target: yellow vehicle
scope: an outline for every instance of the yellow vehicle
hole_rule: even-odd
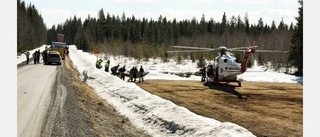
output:
[[[65,56],[67,52],[68,46],[67,47],[66,43],[62,42],[52,42],[51,47],[51,51],[58,51],[59,52],[62,59],[63,61],[65,58]]]

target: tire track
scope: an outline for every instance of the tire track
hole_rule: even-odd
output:
[[[61,133],[64,135],[69,136],[68,133],[67,121],[66,116],[64,109],[64,106],[65,100],[67,96],[67,90],[65,86],[63,86],[60,80],[61,75],[61,71],[58,71],[57,78],[57,80],[55,84],[56,86],[53,91],[56,91],[51,93],[53,94],[52,98],[52,102],[49,108],[50,108],[48,116],[47,123],[45,124],[45,128],[43,134],[42,132],[42,136],[46,136],[50,137],[52,134],[52,130],[56,121],[57,117],[59,118],[60,124]]]

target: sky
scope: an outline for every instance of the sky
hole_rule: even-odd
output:
[[[256,136],[248,130],[240,126],[236,123],[227,122],[223,122],[196,114],[183,107],[175,105],[174,103],[170,101],[151,94],[133,83],[121,80],[120,77],[112,76],[110,72],[105,72],[103,68],[99,69],[95,68],[95,62],[98,57],[104,60],[102,66],[109,58],[111,67],[119,64],[121,66],[126,65],[127,70],[134,66],[139,67],[142,65],[146,72],[150,72],[145,76],[145,80],[156,79],[179,80],[187,80],[200,81],[201,77],[197,76],[192,76],[189,78],[180,77],[173,74],[165,74],[161,72],[169,72],[173,73],[182,72],[193,72],[198,71],[197,65],[189,60],[183,60],[182,64],[178,64],[173,60],[165,63],[157,59],[151,59],[148,61],[142,61],[138,62],[136,59],[121,56],[101,55],[97,56],[91,53],[85,52],[77,49],[75,45],[70,45],[70,51],[69,56],[75,67],[81,75],[80,76],[87,84],[95,89],[96,93],[104,99],[110,104],[121,114],[127,117],[135,126],[144,130],[155,137],[170,136],[170,137],[181,136],[200,136],[234,136],[245,137]],[[247,81],[259,81],[276,82],[299,83],[303,83],[303,77],[297,77],[274,71],[270,69],[263,73],[264,67],[255,65],[252,68],[248,68],[247,71],[262,71],[252,73],[246,72],[237,77]],[[17,64],[22,63],[26,58],[24,54],[17,57]],[[40,49],[40,51],[44,50],[46,45],[30,51],[32,53],[36,50]],[[177,132],[171,133],[167,128],[169,127]]]
[[[111,15],[119,16],[121,18],[123,13],[125,13],[126,17],[136,16],[134,17],[142,20],[142,18],[157,20],[161,14],[169,20],[177,19],[178,21],[187,19],[190,20],[195,17],[199,21],[203,14],[207,21],[211,18],[218,22],[221,22],[224,11],[228,20],[233,16],[237,17],[240,16],[243,20],[246,13],[248,14],[250,24],[257,24],[259,19],[262,18],[264,23],[270,25],[274,20],[277,26],[282,19],[288,25],[296,23],[295,17],[298,17],[298,9],[300,6],[297,0],[52,0],[48,1],[40,0],[23,0],[28,4],[33,4],[38,10],[42,16],[48,28],[51,28],[55,23],[55,25],[63,23],[68,19],[72,18],[75,16],[79,18],[83,21],[89,16],[97,18],[98,10],[103,9],[106,16],[108,12]]]

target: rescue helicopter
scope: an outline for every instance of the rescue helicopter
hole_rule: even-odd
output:
[[[210,86],[214,84],[225,83],[236,82],[240,88],[241,86],[241,81],[236,77],[240,74],[244,73],[247,69],[247,65],[248,59],[250,54],[254,54],[256,52],[278,52],[285,53],[289,51],[262,50],[259,50],[255,49],[259,46],[251,45],[249,41],[248,40],[249,46],[245,47],[228,48],[225,46],[221,46],[217,48],[194,47],[186,46],[170,46],[173,48],[185,49],[183,50],[179,50],[167,51],[167,53],[188,52],[208,52],[218,51],[219,55],[214,59],[214,63],[209,65],[205,68],[201,69],[199,73],[203,73],[201,82],[205,81],[208,86]],[[235,58],[231,52],[233,52],[233,51],[237,52],[239,51],[243,52],[244,56],[242,62],[238,63],[236,58]]]

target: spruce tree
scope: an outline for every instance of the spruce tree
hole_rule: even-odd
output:
[[[302,0],[300,0],[298,1],[301,6],[300,8],[299,6],[299,12],[298,10],[299,15],[300,16],[296,17],[297,22],[292,34],[291,41],[292,45],[290,51],[289,58],[288,58],[290,63],[298,69],[296,73],[296,75],[302,76],[303,74],[303,5],[302,7],[303,3]]]
[[[225,31],[227,27],[227,21],[225,12],[224,12],[221,24],[220,31],[220,35],[222,35]]]

